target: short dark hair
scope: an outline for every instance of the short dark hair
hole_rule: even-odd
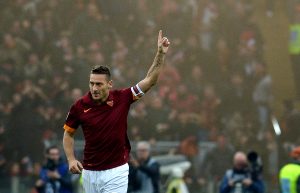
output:
[[[103,74],[107,75],[108,80],[109,79],[111,78],[111,74],[109,68],[106,66],[98,66],[94,67],[91,71],[91,74]]]

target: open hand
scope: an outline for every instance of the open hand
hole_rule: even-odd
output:
[[[162,34],[162,30],[160,30],[158,36],[158,49],[159,53],[163,53],[163,54],[167,53],[169,45],[170,45],[170,43],[167,37],[163,37]]]

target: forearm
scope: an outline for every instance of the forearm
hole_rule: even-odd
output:
[[[160,73],[161,73],[163,65],[164,65],[165,54],[167,53],[170,43],[167,38],[162,36],[162,32],[161,30],[159,31],[157,47],[158,48],[153,62],[147,73],[146,77],[138,83],[138,88],[142,90],[140,91],[146,92],[153,86],[156,84]]]
[[[156,84],[157,81],[163,65],[164,65],[165,55],[164,53],[158,51],[156,54],[156,55],[152,64],[147,73],[146,78],[150,80],[150,82],[152,85]]]
[[[159,173],[159,168],[158,164],[153,164],[150,166],[143,165],[139,167],[140,170],[145,173],[149,176],[157,176]]]
[[[64,132],[63,141],[63,145],[64,151],[66,155],[68,161],[73,160],[75,160],[74,149],[74,138],[73,134],[68,133],[67,131]]]
[[[139,86],[143,92],[147,92],[150,88],[156,84],[160,73],[164,64],[165,54],[161,52],[158,51],[151,66],[148,71],[146,76],[143,80],[138,83]]]

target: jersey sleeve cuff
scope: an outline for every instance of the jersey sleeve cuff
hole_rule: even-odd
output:
[[[75,133],[76,129],[73,128],[68,126],[69,125],[64,124],[63,128],[65,128],[63,129],[69,133]]]

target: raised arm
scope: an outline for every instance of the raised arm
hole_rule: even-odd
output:
[[[160,29],[158,36],[158,40],[157,45],[158,47],[156,55],[152,64],[147,73],[146,77],[138,83],[138,85],[143,92],[147,92],[150,88],[156,84],[160,73],[164,64],[165,54],[167,53],[170,43],[167,37],[163,37],[162,35],[162,31]]]

